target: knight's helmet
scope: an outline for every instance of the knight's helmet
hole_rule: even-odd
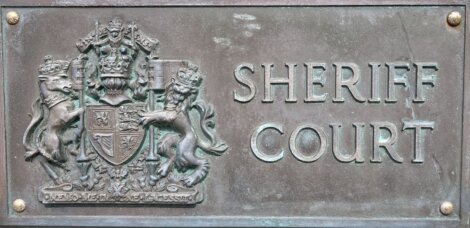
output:
[[[126,88],[129,80],[129,70],[130,66],[134,61],[135,56],[133,55],[134,50],[122,42],[124,38],[123,33],[126,27],[124,25],[121,19],[115,18],[106,25],[107,38],[108,42],[104,43],[111,46],[102,45],[99,50],[99,65],[100,77],[105,90],[105,95],[100,100],[111,105],[115,106],[131,100],[125,93]]]

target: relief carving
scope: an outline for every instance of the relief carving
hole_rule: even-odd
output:
[[[72,203],[193,204],[203,201],[202,182],[208,174],[210,164],[208,158],[203,158],[200,151],[219,156],[229,148],[217,135],[215,129],[215,113],[213,107],[204,101],[200,92],[204,77],[198,66],[188,60],[160,60],[158,56],[158,40],[146,36],[134,22],[127,24],[117,18],[102,26],[97,22],[94,30],[75,44],[81,53],[72,61],[54,60],[47,55],[38,71],[40,97],[32,104],[32,119],[22,140],[26,150],[26,161],[38,161],[52,180],[38,188],[39,199],[43,204]]]

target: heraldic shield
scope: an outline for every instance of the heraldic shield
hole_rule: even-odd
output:
[[[199,66],[188,60],[160,59],[158,53],[159,41],[144,34],[134,22],[126,23],[117,17],[107,24],[95,23],[95,29],[76,43],[80,55],[70,61],[58,60],[48,55],[38,69],[40,95],[32,104],[32,119],[25,133],[23,140],[28,161],[38,160],[51,180],[43,185],[38,192],[38,199],[45,204],[83,203],[158,204],[196,204],[204,200],[203,183],[209,172],[210,163],[204,154],[221,155],[229,148],[218,136],[215,127],[215,108],[203,99],[202,81],[205,75],[199,70]]]
[[[88,138],[95,150],[107,161],[115,165],[119,165],[122,164],[128,160],[137,152],[143,141],[145,133],[143,126],[139,122],[140,117],[139,114],[145,111],[145,103],[140,104],[125,104],[118,107],[114,107],[107,105],[91,105],[86,107],[86,126]]]

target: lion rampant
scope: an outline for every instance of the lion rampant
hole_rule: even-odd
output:
[[[160,178],[167,176],[174,167],[183,172],[188,168],[195,168],[192,173],[183,178],[183,182],[187,187],[191,187],[203,180],[207,174],[209,169],[209,165],[208,160],[197,156],[196,149],[199,148],[208,153],[216,155],[220,155],[228,149],[227,145],[219,139],[213,130],[215,123],[213,119],[215,115],[212,106],[207,104],[201,100],[196,100],[202,80],[202,75],[197,71],[199,67],[189,62],[188,67],[180,68],[175,76],[174,76],[166,87],[164,106],[163,110],[145,113],[141,114],[141,124],[148,125],[170,124],[176,133],[169,133],[163,136],[158,145],[158,153],[168,159],[160,165],[157,173]],[[193,110],[197,110],[199,117],[198,124],[191,121],[190,114]],[[200,129],[204,137],[196,134],[196,128]]]

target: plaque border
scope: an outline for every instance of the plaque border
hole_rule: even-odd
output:
[[[470,81],[467,74],[470,74],[470,58],[466,57],[470,54],[470,16],[467,11],[470,1],[462,0],[360,0],[353,1],[347,0],[224,0],[217,1],[205,0],[175,0],[121,0],[116,2],[110,1],[97,2],[93,0],[70,1],[50,0],[3,0],[0,4],[0,18],[4,20],[3,9],[8,8],[45,7],[135,7],[188,7],[224,7],[231,6],[250,7],[289,6],[293,7],[306,6],[313,7],[318,6],[327,7],[394,6],[447,6],[464,7],[464,67],[463,71],[464,77],[463,103],[462,116],[463,120],[461,154],[460,215],[452,217],[430,218],[364,218],[342,217],[262,217],[240,216],[166,216],[162,217],[140,216],[40,216],[17,216],[9,214],[10,204],[8,197],[7,169],[6,164],[7,159],[6,144],[5,112],[0,111],[0,226],[15,226],[19,227],[32,226],[43,226],[108,227],[112,226],[141,227],[291,227],[336,227],[340,226],[357,227],[380,227],[385,225],[389,227],[455,227],[470,226],[470,89]],[[4,48],[3,35],[0,31],[1,46],[0,51],[0,107],[5,110],[4,77],[4,64],[3,52]],[[5,22],[0,23],[2,31]]]

